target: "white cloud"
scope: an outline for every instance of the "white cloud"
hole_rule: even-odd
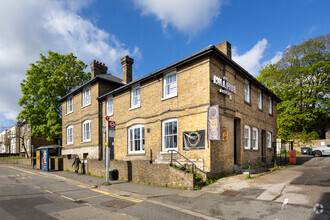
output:
[[[214,18],[218,16],[220,12],[220,8],[223,2],[223,0],[160,0],[133,0],[136,6],[142,11],[142,15],[152,15],[156,16],[158,20],[160,20],[162,25],[165,30],[168,25],[170,25],[182,32],[189,34],[195,34],[200,31],[204,28],[208,26]]]
[[[269,60],[263,62],[262,66],[269,64],[274,64],[278,62],[282,57],[283,56],[283,52],[277,51],[279,52],[276,52],[275,56]]]
[[[0,114],[11,120],[15,119],[20,109],[18,105],[18,101],[21,96],[20,87],[20,83],[25,76],[26,69],[29,69],[29,64],[34,62],[40,59],[39,54],[47,55],[49,50],[63,54],[72,53],[87,64],[95,59],[105,63],[108,67],[108,71],[118,75],[121,71],[120,58],[126,55],[134,56],[134,58],[139,58],[140,53],[137,47],[130,50],[113,35],[105,31],[100,29],[88,20],[80,16],[78,12],[84,7],[88,6],[91,2],[90,0],[81,1],[35,0],[23,1],[19,0],[1,1],[0,14],[0,74],[1,78],[0,85]]]

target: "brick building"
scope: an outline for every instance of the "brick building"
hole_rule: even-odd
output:
[[[102,114],[97,97],[124,85],[124,82],[119,78],[111,74],[107,74],[107,68],[104,64],[94,60],[90,66],[91,68],[91,80],[86,83],[65,96],[61,98],[62,106],[62,132],[63,136],[62,140],[64,149],[62,151],[62,155],[77,154],[85,158],[94,158],[103,159],[102,150],[103,143],[102,138],[102,131],[106,129],[102,129]]]
[[[169,150],[175,150],[196,164],[198,168],[211,175],[226,171],[232,172],[235,165],[246,165],[248,161],[271,160],[274,150],[272,143],[276,140],[276,106],[280,99],[245,70],[231,59],[231,45],[227,42],[215,46],[211,45],[198,52],[132,82],[132,68],[133,60],[127,56],[122,59],[123,69],[123,83],[116,88],[108,86],[108,91],[101,94],[95,84],[95,94],[90,99],[96,104],[84,113],[80,113],[81,109],[82,91],[89,84],[85,84],[80,90],[74,93],[73,100],[74,105],[77,109],[76,115],[69,116],[66,112],[69,94],[63,98],[63,146],[70,149],[84,145],[82,127],[85,120],[91,120],[91,151],[98,150],[100,160],[104,154],[104,147],[107,140],[104,130],[107,124],[104,118],[107,114],[117,124],[114,142],[114,160],[148,160],[154,163],[169,163]],[[215,136],[219,136],[220,140],[208,140],[209,110],[213,108],[216,113],[215,117],[219,117],[220,124],[215,131]],[[74,126],[74,131],[70,132],[69,126]],[[90,152],[75,151],[81,153]]]

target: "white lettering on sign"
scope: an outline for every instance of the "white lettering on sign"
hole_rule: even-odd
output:
[[[116,128],[116,122],[114,121],[110,121],[108,122],[109,128]]]
[[[227,82],[228,81],[227,77],[224,76],[223,78],[217,77],[215,74],[213,78],[213,83],[220,86],[221,87],[223,88],[219,90],[219,92],[224,94],[228,95],[230,100],[232,100],[232,97],[230,91],[234,93],[236,93],[236,87],[233,85]]]

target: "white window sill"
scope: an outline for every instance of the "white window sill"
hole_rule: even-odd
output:
[[[167,155],[172,153],[169,151],[161,151],[160,154],[163,155]],[[173,154],[177,154],[177,152],[172,152]],[[171,149],[174,150],[178,151],[178,149]]]
[[[146,155],[145,151],[143,152],[130,152],[126,155],[129,156],[145,156]]]
[[[162,98],[161,101],[162,101],[173,98],[179,96],[176,94],[172,95],[170,95]]]
[[[92,141],[90,140],[84,140],[86,141],[82,141],[81,144],[86,143],[90,143]]]
[[[110,117],[113,116],[113,112],[112,114],[109,114],[105,115]]]
[[[129,111],[142,107],[140,106],[141,105],[129,108]]]
[[[91,105],[91,103],[88,104],[81,107],[82,108],[84,108]]]
[[[74,144],[72,143],[67,143],[66,146],[72,146]]]
[[[74,112],[72,111],[67,113],[66,112],[66,116],[72,114]]]

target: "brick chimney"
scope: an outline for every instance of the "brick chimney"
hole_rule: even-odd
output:
[[[95,60],[94,59],[93,63],[90,64],[91,70],[91,77],[92,79],[98,75],[102,74],[106,74],[107,73],[107,69],[108,69],[106,65],[105,67],[105,64]]]
[[[231,59],[232,58],[231,53],[231,44],[227,41],[225,41],[221,43],[216,46],[220,51],[224,53],[227,57]]]
[[[132,66],[134,62],[134,59],[133,59],[128,56],[123,57],[121,60],[120,59],[123,69],[123,81],[126,83],[128,83],[132,81]]]

